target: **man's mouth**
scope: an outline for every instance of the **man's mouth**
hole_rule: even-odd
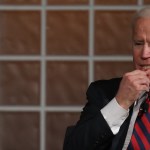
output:
[[[145,70],[150,69],[150,65],[145,65],[141,66],[142,70]]]

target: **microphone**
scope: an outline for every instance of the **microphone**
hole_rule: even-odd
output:
[[[149,106],[148,100],[149,102],[150,100],[150,94],[148,93],[147,92],[147,97],[142,103],[140,107],[138,116],[140,116],[140,118],[143,114],[144,113],[148,112]]]
[[[149,105],[148,103],[144,102],[140,109],[142,109],[143,113],[146,113],[148,111]]]

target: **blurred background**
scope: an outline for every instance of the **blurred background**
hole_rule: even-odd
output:
[[[132,60],[131,25],[132,17],[135,11],[142,7],[150,4],[150,0],[0,0],[0,150],[62,150],[65,131],[67,126],[75,123],[78,119],[83,106],[86,102],[86,91],[88,86],[92,81],[100,79],[108,79],[114,77],[120,77],[124,73],[133,69]]]

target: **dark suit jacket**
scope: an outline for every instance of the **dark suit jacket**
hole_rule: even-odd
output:
[[[114,78],[116,79],[106,80],[101,80],[91,83],[87,91],[87,99],[88,101],[84,108],[82,112],[79,120],[76,125],[72,127],[71,131],[65,140],[64,149],[65,150],[121,150],[123,146],[130,120],[131,116],[131,111],[129,116],[122,125],[117,135],[113,135],[112,131],[103,117],[100,111],[108,102],[114,98],[118,90],[121,79],[122,78]]]

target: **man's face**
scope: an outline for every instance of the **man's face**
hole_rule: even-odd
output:
[[[150,18],[140,18],[136,21],[133,31],[133,58],[136,69],[145,70],[146,70],[150,69]]]

